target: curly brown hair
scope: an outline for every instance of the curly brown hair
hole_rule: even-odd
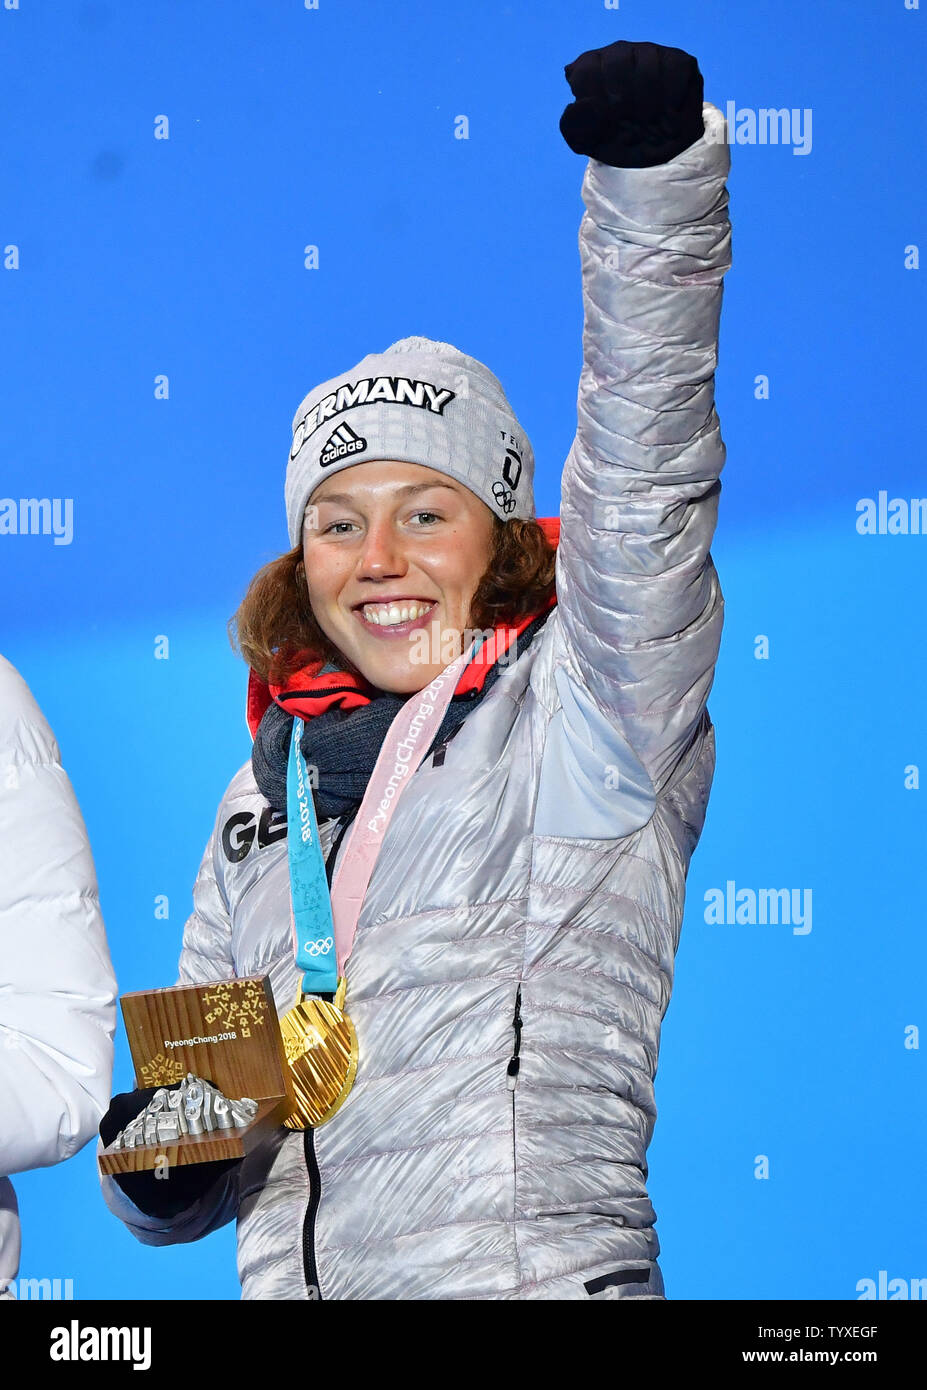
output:
[[[313,659],[329,660],[353,674],[360,675],[344,655],[332,645],[319,626],[310,607],[301,544],[264,566],[253,578],[240,605],[228,624],[231,643],[261,679],[278,684]],[[514,623],[545,607],[554,592],[556,549],[537,520],[514,519],[504,522],[494,515],[493,547],[488,565],[473,596],[468,626],[479,631],[505,623]]]

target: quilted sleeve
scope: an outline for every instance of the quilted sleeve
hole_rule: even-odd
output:
[[[132,1189],[138,1203],[131,1199],[114,1178],[101,1176],[102,1195],[109,1210],[121,1219],[141,1243],[154,1246],[192,1242],[228,1223],[238,1212],[238,1166],[197,1164],[195,1174],[202,1182],[189,1206],[174,1214],[164,1216],[161,1187],[165,1184],[150,1174],[130,1175],[151,1181],[135,1182]],[[193,887],[193,912],[185,923],[177,984],[189,984],[235,977],[235,970],[231,947],[231,921],[218,870],[219,828],[223,819],[223,799]],[[192,1187],[189,1168],[179,1170],[186,1175],[184,1191]],[[150,1211],[143,1210],[147,1190],[153,1194]]]
[[[576,434],[564,469],[557,568],[558,611],[569,663],[606,718],[618,727],[659,795],[691,742],[708,698],[720,642],[724,601],[709,549],[715,527],[725,451],[713,399],[723,276],[731,264],[726,178],[731,163],[723,115],[712,104],[704,103],[705,135],[672,161],[652,168],[619,169],[589,159],[581,189],[585,208],[579,234],[584,306],[583,359],[578,396]]]
[[[84,821],[52,731],[23,678],[5,658],[0,657],[0,1175],[56,1164],[74,1154],[90,1140],[109,1101],[112,1074],[116,985],[101,913],[95,869]]]

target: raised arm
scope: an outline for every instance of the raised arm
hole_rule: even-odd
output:
[[[571,663],[603,714],[617,725],[659,795],[686,750],[705,709],[720,642],[724,601],[709,550],[715,527],[725,452],[713,399],[723,276],[731,264],[726,178],[731,161],[721,112],[702,100],[702,80],[695,59],[680,50],[620,42],[583,55],[564,70],[577,99],[564,113],[560,128],[572,149],[589,157],[581,193],[586,207],[579,233],[584,306],[583,363],[579,387],[577,432],[564,469],[557,574],[559,617]]]

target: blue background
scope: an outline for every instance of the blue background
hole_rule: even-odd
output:
[[[557,131],[569,93],[561,68],[583,51],[623,37],[676,45],[696,54],[716,106],[812,108],[813,147],[732,146],[733,267],[726,280],[716,396],[728,455],[714,556],[726,598],[726,627],[710,705],[719,759],[705,830],[692,863],[673,1001],[664,1024],[649,1181],[669,1298],[855,1298],[858,1279],[926,1277],[924,1058],[903,1044],[906,1025],[924,1025],[925,792],[903,789],[903,767],[925,763],[924,537],[857,535],[857,499],[927,493],[921,436],[924,362],[922,273],[904,268],[904,247],[924,237],[924,13],[890,2],[643,3],[392,4],[223,0],[145,4],[24,1],[0,14],[4,205],[0,243],[20,247],[21,268],[0,273],[6,348],[0,380],[0,495],[74,498],[74,543],[38,536],[0,537],[3,653],[22,671],[54,729],[89,828],[120,991],[172,984],[194,876],[224,787],[251,750],[244,718],[246,672],[224,629],[256,568],[287,547],[282,486],[293,412],[309,388],[401,336],[420,334],[455,343],[497,372],[537,451],[537,512],[558,512],[560,471],[574,432],[583,317],[577,238],[583,165]],[[16,1178],[24,1227],[22,1276],[73,1278],[76,1297],[238,1297],[233,1225],[191,1247],[140,1247],[101,1203],[92,1144],[68,1164]],[[813,929],[705,924],[704,893],[726,884],[811,888]],[[114,1090],[130,1086],[131,1069],[120,1020]],[[170,920],[154,919],[155,895],[169,895]],[[156,115],[170,117],[170,140],[153,139]],[[319,270],[304,269],[303,247],[319,246]],[[170,400],[154,399],[154,378],[169,376]],[[770,660],[754,659],[756,635],[769,637]],[[770,400],[754,398],[759,373],[770,376]],[[153,659],[159,634],[170,638],[170,660]],[[452,137],[460,113],[469,116],[469,140]],[[769,1156],[769,1179],[753,1176],[759,1154]]]

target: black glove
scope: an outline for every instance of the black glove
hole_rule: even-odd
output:
[[[695,58],[682,50],[646,42],[636,43],[620,40],[605,47],[587,51],[563,69],[576,100],[565,108],[560,120],[560,131],[572,151],[616,167],[641,168],[666,163],[698,140],[705,133],[702,112],[704,81]]]
[[[157,1218],[169,1219],[188,1209],[228,1171],[241,1163],[241,1158],[217,1160],[172,1167],[166,1177],[156,1177],[153,1170],[111,1176],[128,1198],[145,1214]],[[99,1133],[105,1147],[109,1146],[120,1132],[149,1104],[158,1089],[177,1090],[183,1082],[161,1088],[144,1088],[113,1096],[108,1110],[100,1122]]]

